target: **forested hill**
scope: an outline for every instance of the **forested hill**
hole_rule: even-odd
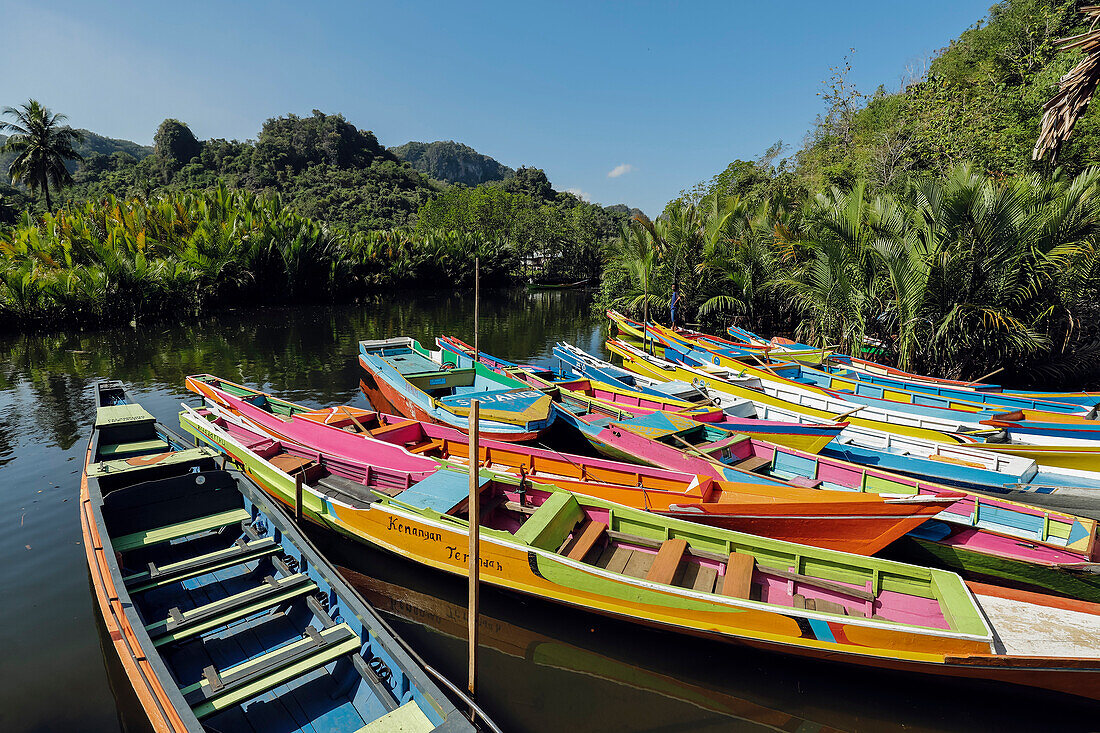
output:
[[[685,194],[690,199],[714,190],[761,199],[777,194],[798,198],[865,179],[870,189],[901,189],[913,174],[941,174],[964,161],[995,177],[1048,169],[1031,161],[1031,151],[1038,134],[1043,104],[1056,90],[1058,79],[1080,60],[1080,53],[1056,53],[1057,40],[1084,30],[1078,10],[1084,3],[1053,0],[1007,0],[992,6],[989,14],[911,72],[898,91],[856,89],[847,73],[861,64],[858,49],[829,72],[822,85],[824,113],[792,156],[781,142],[754,161],[734,160],[724,171]],[[1058,164],[1071,174],[1100,161],[1100,113],[1093,104],[1078,123],[1072,138],[1059,154]]]
[[[428,143],[412,141],[390,149],[397,157],[407,162],[416,170],[436,180],[448,183],[459,183],[469,186],[475,186],[485,183],[509,179],[515,175],[515,170],[481,153],[466,145],[452,141],[439,141]]]
[[[78,130],[84,135],[84,142],[76,146],[76,151],[85,157],[93,155],[100,155],[109,156],[115,153],[121,153],[131,156],[137,161],[153,153],[153,149],[128,140],[110,138],[82,129]],[[16,156],[14,152],[0,153],[0,172],[5,173]],[[70,171],[75,171],[79,165],[76,161],[70,161],[69,165]],[[0,133],[0,148],[8,137]]]
[[[98,148],[87,154],[74,173],[75,185],[62,191],[61,200],[98,199],[110,194],[120,197],[145,196],[158,191],[186,191],[212,189],[219,181],[234,189],[277,193],[300,214],[358,231],[384,229],[411,224],[419,207],[442,188],[389,152],[369,130],[361,130],[339,115],[329,115],[316,110],[309,116],[287,115],[266,120],[254,142],[220,139],[198,140],[184,121],[166,119],[155,132],[153,149],[134,147],[145,155],[124,154],[127,149],[109,154]]]

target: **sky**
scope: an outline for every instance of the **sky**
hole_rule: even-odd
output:
[[[891,91],[953,38],[986,15],[991,0],[926,0],[922,2],[567,2],[269,2],[68,2],[0,0],[0,106],[14,106],[33,98],[68,116],[70,125],[150,145],[159,122],[170,116],[185,121],[199,138],[255,139],[265,119],[286,114],[340,113],[390,147],[410,141],[456,140],[509,165],[543,167],[554,187],[605,205],[625,203],[655,215],[679,192],[722,171],[733,159],[754,159],[778,139],[796,151],[824,105],[818,94],[832,67],[851,54],[851,81],[865,94],[882,85]]]

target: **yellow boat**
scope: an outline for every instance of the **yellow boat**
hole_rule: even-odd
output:
[[[846,415],[840,406],[845,405],[842,401],[825,398],[798,401],[788,399],[777,390],[758,391],[734,384],[706,370],[687,367],[662,360],[658,366],[653,358],[643,355],[624,342],[612,340],[607,342],[607,349],[622,358],[624,367],[633,372],[659,380],[681,380],[755,402],[834,422],[844,422],[876,430],[945,443],[973,443],[973,439],[957,433],[924,426],[934,422],[920,417],[880,413],[888,420],[868,419],[858,415],[868,410],[861,406],[850,405]],[[805,402],[819,402],[820,408]]]
[[[1041,466],[1045,466],[1086,471],[1100,472],[1100,446],[1075,445],[1071,446],[1043,445],[1029,445],[994,443],[978,443],[970,447],[1006,455],[1018,456],[1031,459]]]

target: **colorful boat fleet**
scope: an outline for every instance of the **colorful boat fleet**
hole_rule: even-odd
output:
[[[802,656],[818,656],[855,664],[955,677],[988,679],[1100,698],[1100,642],[1094,633],[1100,614],[1098,605],[965,582],[956,573],[801,545],[682,521],[539,483],[484,470],[480,480],[480,577],[484,582],[540,598],[680,632]],[[274,439],[239,422],[188,408],[180,417],[185,430],[221,449],[283,503],[292,503],[299,471],[306,479],[304,508],[310,519],[337,532],[447,572],[464,575],[468,565],[465,540],[469,532],[467,471],[445,466],[420,481],[408,473],[320,454],[310,447]],[[279,467],[295,466],[293,475]]]
[[[186,378],[187,388],[204,399],[201,408],[184,405],[179,424],[206,448],[187,448],[166,433],[141,434],[119,412],[125,440],[89,457],[89,512],[112,516],[97,481],[122,481],[119,497],[150,496],[129,487],[169,481],[169,498],[195,492],[191,506],[131,507],[153,524],[112,529],[101,518],[89,548],[115,541],[116,582],[132,569],[152,584],[154,572],[224,584],[222,569],[280,584],[305,574],[300,634],[334,644],[300,652],[319,666],[289,664],[270,681],[323,668],[349,697],[343,711],[367,732],[388,716],[410,716],[409,730],[458,729],[458,718],[395,637],[378,633],[370,612],[310,549],[278,506],[296,507],[306,522],[450,574],[468,574],[467,536],[480,536],[480,578],[504,589],[657,628],[804,657],[945,677],[988,680],[1100,700],[1100,575],[1097,520],[1100,515],[1100,394],[1029,392],[929,378],[820,348],[731,328],[728,338],[644,323],[608,312],[620,335],[606,343],[617,364],[559,342],[549,366],[534,367],[491,356],[447,335],[431,350],[406,337],[360,341],[361,388],[371,406],[301,406],[260,390],[203,373]],[[177,699],[162,680],[159,695],[185,714],[246,716],[255,703],[242,692],[219,697],[220,684],[270,676],[273,666],[253,674],[248,659],[221,667],[215,658]],[[147,562],[135,534],[194,528],[217,514],[233,514],[228,524],[195,529],[229,543],[177,558],[180,535],[165,541],[174,555]],[[231,608],[195,614],[170,596],[154,609],[173,628],[199,615],[220,627],[197,620],[194,635],[235,633]],[[368,650],[401,678],[400,694],[387,697],[357,672]],[[553,428],[584,439],[586,454],[547,448]],[[153,632],[146,639],[130,628],[138,647],[171,668]],[[479,442],[473,447],[466,432],[474,399],[480,407]],[[479,516],[469,515],[470,469],[478,472]],[[257,699],[278,699],[293,682],[257,688]],[[262,520],[281,550],[247,532]],[[212,456],[220,454],[244,473],[216,470]],[[216,488],[218,501],[240,496],[239,506],[210,505],[207,494]],[[121,458],[139,458],[132,468],[111,468]],[[139,598],[126,613],[149,614]],[[334,603],[349,611],[321,618]],[[207,554],[230,564],[207,567]],[[316,608],[318,587],[330,603]],[[183,679],[175,669],[161,680]]]

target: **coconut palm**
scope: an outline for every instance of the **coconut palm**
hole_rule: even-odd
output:
[[[1,151],[18,153],[8,170],[12,183],[21,182],[44,195],[47,210],[52,210],[50,187],[58,189],[72,184],[72,177],[65,165],[67,160],[83,160],[73,146],[84,141],[84,136],[80,132],[60,123],[67,119],[65,115],[54,113],[32,98],[19,108],[5,107],[1,115],[15,119],[11,122],[0,122],[0,131],[12,132]]]
[[[654,281],[660,249],[660,241],[655,232],[652,222],[647,219],[636,218],[621,226],[620,235],[610,246],[609,271],[614,282],[612,286],[615,293],[610,303],[636,312],[640,309],[644,319],[648,320],[650,304],[655,300]]]

